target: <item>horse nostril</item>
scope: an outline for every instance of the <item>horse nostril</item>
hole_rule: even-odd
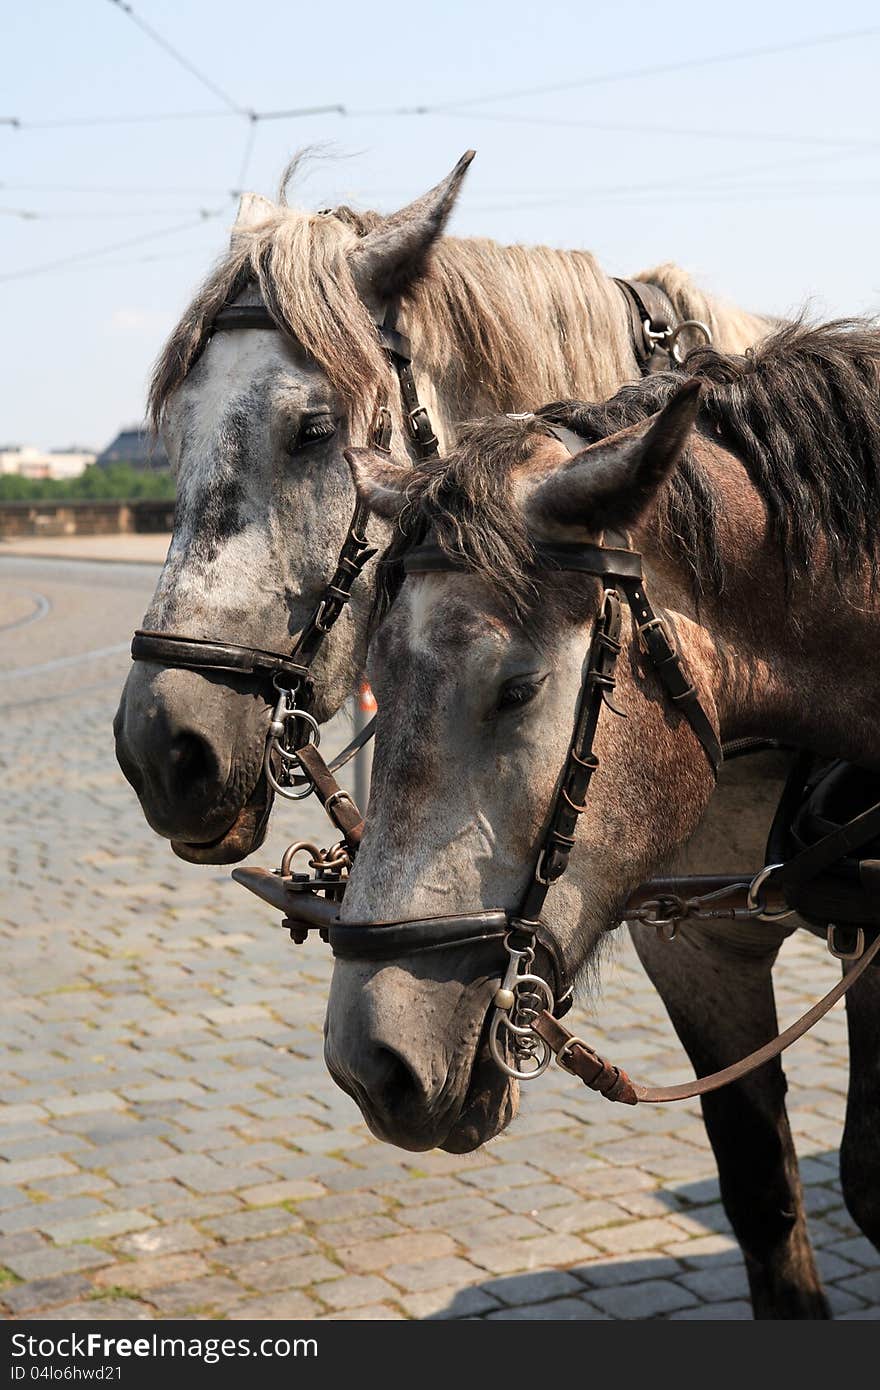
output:
[[[415,1073],[399,1054],[386,1047],[378,1047],[376,1056],[377,1070],[379,1080],[379,1089],[385,1106],[390,1113],[407,1108],[415,1103],[421,1105],[425,1102],[424,1090]]]
[[[196,784],[217,779],[219,771],[217,758],[208,742],[195,733],[187,732],[175,736],[171,741],[168,751],[167,773],[169,786],[173,793],[191,791]]]

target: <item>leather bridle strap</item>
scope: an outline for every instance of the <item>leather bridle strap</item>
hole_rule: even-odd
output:
[[[676,324],[677,316],[671,300],[659,287],[645,282],[616,278],[615,282],[621,291],[630,316],[632,342],[642,375],[671,369],[675,364],[669,343]]]
[[[625,1071],[602,1057],[584,1041],[573,1034],[550,1013],[544,1010],[533,1023],[534,1031],[552,1048],[561,1067],[580,1078],[586,1086],[613,1101],[633,1105],[640,1103],[663,1103],[700,1097],[740,1080],[779,1055],[812,1028],[857,981],[880,953],[880,933],[875,940],[828,993],[794,1023],[771,1041],[730,1066],[693,1081],[666,1087],[654,1087],[633,1081]]]
[[[138,661],[155,661],[167,666],[199,670],[210,669],[244,675],[254,675],[266,679],[280,674],[300,681],[308,676],[308,667],[275,652],[234,644],[193,638],[177,634],[152,630],[137,630],[132,640],[131,651],[132,659]]]

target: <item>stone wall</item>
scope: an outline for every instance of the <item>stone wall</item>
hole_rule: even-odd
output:
[[[111,534],[134,532],[167,532],[173,528],[174,501],[141,499],[131,502],[76,500],[50,502],[0,501],[0,537],[9,539],[17,537]]]

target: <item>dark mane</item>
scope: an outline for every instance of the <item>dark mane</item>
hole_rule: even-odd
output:
[[[784,561],[788,581],[809,568],[816,541],[824,541],[838,582],[866,559],[875,567],[880,506],[880,329],[867,320],[844,320],[813,327],[793,322],[742,356],[726,355],[705,347],[687,357],[682,372],[705,381],[698,428],[737,455],[766,505],[772,531]],[[464,557],[469,567],[494,585],[512,609],[522,615],[534,593],[530,543],[511,491],[511,472],[528,457],[536,435],[547,434],[547,423],[563,424],[593,443],[660,410],[681,384],[682,371],[654,375],[624,387],[606,403],[556,402],[525,418],[504,417],[466,426],[450,455],[429,468],[414,471],[408,485],[407,533],[392,548],[383,587],[386,604],[399,576],[393,560],[418,535],[431,528],[439,545]],[[661,542],[688,563],[696,596],[723,593],[724,568],[717,535],[718,500],[692,456],[687,453],[660,500]]]

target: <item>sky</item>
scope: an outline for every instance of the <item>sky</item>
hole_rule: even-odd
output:
[[[880,267],[877,263],[880,13],[872,0],[776,0],[591,3],[587,0],[423,0],[406,6],[340,0],[305,5],[271,0],[137,0],[130,15],[118,0],[29,0],[3,6],[0,21],[0,443],[105,446],[121,426],[141,419],[150,367],[187,301],[227,241],[242,187],[273,196],[285,161],[303,144],[324,147],[291,200],[312,208],[344,201],[389,212],[436,183],[468,146],[478,150],[450,229],[457,234],[591,249],[609,274],[630,275],[669,258],[683,265],[708,289],[755,310],[786,315],[806,305],[817,315],[880,312]],[[285,112],[316,107],[345,108],[251,122],[242,111]]]

